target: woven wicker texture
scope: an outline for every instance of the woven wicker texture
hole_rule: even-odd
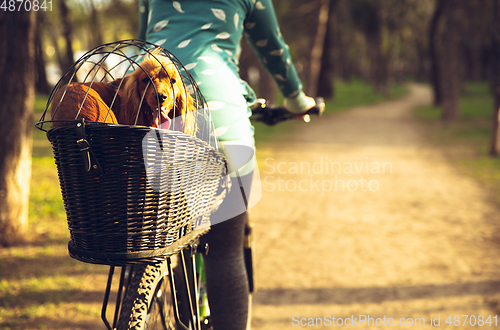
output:
[[[146,254],[133,254],[137,252],[145,252],[150,257],[167,254],[160,250],[171,245],[178,239],[196,229],[208,229],[210,216],[221,179],[226,173],[226,164],[221,154],[197,138],[178,132],[135,127],[92,124],[86,126],[87,139],[103,170],[104,175],[96,175],[84,170],[81,151],[76,143],[77,137],[75,128],[71,126],[52,129],[47,134],[53,147],[71,238],[73,254],[78,254],[76,250],[83,250],[85,256],[109,254],[106,259],[113,260],[113,254],[120,254],[120,259],[131,260]],[[143,154],[143,143],[149,145],[146,158],[149,165],[145,166]],[[147,174],[146,168],[156,169],[153,177]]]

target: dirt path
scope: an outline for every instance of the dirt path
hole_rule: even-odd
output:
[[[354,109],[339,115],[312,121],[302,132],[273,147],[263,146],[259,152],[263,163],[260,169],[263,198],[250,212],[256,227],[256,261],[258,290],[254,297],[252,329],[296,329],[302,325],[324,322],[319,328],[329,328],[331,317],[348,318],[361,328],[368,326],[361,315],[373,318],[370,327],[374,322],[398,325],[400,318],[424,318],[427,329],[439,315],[441,328],[458,328],[445,323],[449,315],[481,315],[486,316],[500,314],[499,212],[488,203],[486,194],[478,183],[460,173],[446,161],[441,150],[428,145],[425,140],[425,130],[410,116],[413,106],[430,103],[431,95],[427,88],[412,84],[410,95],[399,100]],[[462,328],[473,328],[461,317]]]

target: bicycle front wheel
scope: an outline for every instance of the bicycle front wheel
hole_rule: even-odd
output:
[[[166,260],[156,265],[147,265],[134,266],[130,274],[130,283],[126,290],[122,303],[117,329],[120,330],[130,329],[135,330],[153,330],[157,329],[168,330],[173,330],[177,329],[175,318],[167,261]]]

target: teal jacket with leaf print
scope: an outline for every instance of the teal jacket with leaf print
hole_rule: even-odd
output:
[[[239,77],[238,64],[241,37],[245,36],[265,67],[274,78],[285,98],[293,99],[304,96],[301,83],[291,59],[288,47],[282,37],[271,0],[140,0],[139,9],[139,38],[163,47],[175,55],[193,76],[208,104],[216,130],[215,133],[222,145],[233,144],[245,145],[254,148],[253,129],[249,119],[251,113],[248,106],[256,101],[255,92]],[[254,165],[251,161],[245,168],[240,169],[240,175],[250,173]],[[231,155],[225,155],[231,164]]]

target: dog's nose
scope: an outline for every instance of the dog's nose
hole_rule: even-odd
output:
[[[158,100],[162,102],[164,102],[168,98],[166,94],[160,93],[158,93],[157,96]]]

